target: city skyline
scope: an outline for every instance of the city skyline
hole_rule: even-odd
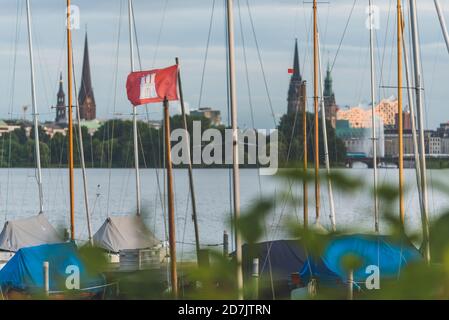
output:
[[[188,6],[183,1],[168,0],[162,29],[161,22],[166,1],[158,1],[152,6],[136,0],[134,4],[143,70],[174,64],[174,57],[180,56],[184,82],[184,92],[188,105],[193,109],[200,107],[212,107],[221,111],[224,123],[227,119],[225,79],[224,15],[221,0],[216,2],[201,105],[198,104],[211,9],[211,2],[191,1]],[[124,88],[126,76],[129,71],[129,51],[127,43],[126,5],[122,2],[122,17],[119,23],[120,1],[78,1],[73,3],[80,8],[80,29],[74,31],[74,53],[77,85],[80,85],[85,30],[88,29],[92,79],[97,107],[97,119],[113,118],[117,112],[128,118],[131,110]],[[290,76],[287,71],[292,65],[294,39],[298,37],[299,55],[302,74],[307,83],[307,92],[311,92],[312,77],[310,67],[311,46],[309,32],[311,7],[296,1],[249,1],[273,110],[277,119],[286,111],[288,86]],[[324,68],[329,60],[332,67],[333,87],[338,106],[367,104],[369,100],[368,32],[365,28],[365,6],[361,4],[355,6],[346,35],[334,64],[334,60],[353,1],[344,0],[335,5],[322,4],[319,9]],[[65,53],[64,4],[46,0],[31,1],[36,52],[38,104],[41,121],[53,120],[56,112],[49,107],[55,105],[60,71],[66,81]],[[17,47],[15,83],[12,116],[8,112],[11,104],[17,3],[5,2],[0,25],[0,67],[5,71],[0,83],[0,92],[4,98],[0,106],[1,119],[21,118],[21,106],[30,104],[28,55],[23,1],[19,2],[19,29]],[[444,84],[449,73],[449,61],[433,5],[420,3],[420,8],[421,28],[426,104],[427,128],[436,128],[443,119],[449,119],[449,112],[445,113],[445,92]],[[263,80],[246,4],[241,2],[241,12],[246,49],[256,127],[273,127],[273,121]],[[395,60],[393,32],[389,32],[384,42],[385,33],[395,27],[394,5],[387,20],[389,7],[382,2],[377,42],[377,70],[384,59],[382,86],[395,85]],[[236,33],[237,49],[239,121],[241,127],[251,127],[251,118],[246,83],[238,7],[236,13]],[[395,89],[377,89],[380,99],[395,95]],[[153,106],[150,112],[151,121],[161,119],[161,108]],[[116,40],[120,23],[120,41]],[[308,98],[308,111],[313,108]],[[178,30],[183,30],[183,36],[179,36]],[[195,10],[195,19],[190,14]],[[332,10],[332,20],[328,14]],[[116,56],[117,45],[120,52]]]

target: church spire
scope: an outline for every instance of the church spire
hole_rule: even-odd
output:
[[[299,56],[298,49],[298,43],[297,39],[295,39],[294,58],[293,67],[293,71],[292,80],[296,80],[301,81],[302,79],[300,72]]]
[[[306,95],[306,82],[302,78],[300,71],[299,57],[298,50],[298,42],[295,38],[294,57],[293,66],[293,70],[290,82],[287,101],[288,101],[287,114],[294,115],[298,112],[304,112],[306,108],[305,109]]]
[[[56,116],[55,121],[60,124],[65,123],[67,122],[66,115],[65,95],[63,87],[63,83],[62,72],[60,72],[59,85],[59,89],[57,95]]]
[[[324,97],[331,97],[334,95],[332,85],[333,81],[332,78],[331,71],[329,63],[328,62],[327,68],[325,82]]]
[[[85,38],[84,51],[82,71],[82,75],[79,96],[78,100],[80,109],[80,115],[81,119],[88,120],[92,120],[96,118],[96,107],[95,100],[93,92],[91,76],[90,63],[89,57],[88,40],[87,32],[86,30]]]

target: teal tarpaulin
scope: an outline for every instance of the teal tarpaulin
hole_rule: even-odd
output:
[[[3,291],[10,288],[32,292],[36,290],[42,291],[44,288],[44,280],[43,263],[49,261],[49,281],[50,291],[64,291],[70,289],[74,289],[79,278],[79,289],[83,289],[94,288],[105,285],[105,278],[100,274],[92,274],[88,273],[75,244],[71,243],[60,243],[56,244],[48,244],[23,248],[18,251],[0,271],[0,285]]]

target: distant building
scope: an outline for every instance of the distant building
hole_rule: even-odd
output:
[[[63,127],[60,126],[60,124],[51,122],[48,122],[43,124],[43,129],[46,134],[52,138],[57,133],[59,133],[63,135],[64,136],[66,136],[68,130],[67,126]]]
[[[412,129],[411,122],[411,117],[410,112],[403,112],[403,130],[410,130]],[[397,112],[395,115],[395,124],[394,128],[397,129],[398,127],[398,125],[399,117]]]
[[[330,122],[331,126],[336,129],[336,124],[338,107],[336,103],[335,95],[333,91],[332,84],[332,79],[330,67],[328,64],[327,71],[325,81],[325,86],[323,94],[326,118],[326,120]]]
[[[368,157],[372,157],[373,155],[372,132],[372,128],[355,128],[351,127],[348,120],[336,120],[336,133],[337,137],[344,141],[346,147],[347,153],[364,153]],[[384,139],[384,132],[382,122],[378,117],[376,120],[377,129],[376,127],[376,136],[377,140],[376,149],[378,157],[383,157],[385,153]]]
[[[67,122],[66,113],[65,94],[63,88],[63,84],[62,71],[60,74],[59,87],[59,89],[57,94],[56,115],[55,122],[59,124],[66,124]]]
[[[93,136],[96,131],[100,128],[102,124],[99,120],[95,119],[93,120],[82,120],[80,124],[82,128],[83,127],[86,127],[89,135]]]
[[[386,129],[384,133],[385,145],[385,157],[398,157],[399,153],[399,148],[398,133],[396,129]],[[412,131],[407,129],[403,131],[403,151],[405,155],[411,155],[414,153],[413,136]]]
[[[20,129],[20,125],[11,125],[6,123],[5,121],[1,120],[0,121],[0,138],[3,134],[11,132],[17,129]]]
[[[337,120],[348,120],[351,127],[356,128],[370,128],[372,125],[371,117],[372,119],[372,112],[371,108],[363,108],[358,106],[354,107],[345,109],[339,109],[337,112]],[[383,99],[375,108],[375,114],[381,118],[386,129],[391,129],[395,128],[397,117],[397,100],[389,99]],[[405,115],[404,115],[405,123],[408,130],[410,127],[410,117]]]
[[[211,123],[216,126],[221,125],[221,112],[218,110],[213,110],[212,108],[204,107],[202,108],[198,108],[200,109],[190,111],[190,115],[193,116],[203,117],[211,120]]]
[[[88,121],[96,119],[96,105],[93,90],[91,78],[91,74],[89,57],[88,44],[87,31],[85,37],[84,53],[82,71],[81,85],[78,97],[78,102],[80,110],[80,119]]]
[[[297,40],[295,40],[294,55],[293,68],[289,86],[287,102],[288,102],[287,110],[287,114],[294,117],[296,113],[303,113],[306,109],[306,81],[303,80],[300,71],[299,59],[298,48]]]

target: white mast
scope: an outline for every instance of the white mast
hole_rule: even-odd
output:
[[[239,155],[237,109],[236,89],[235,60],[234,33],[233,4],[233,0],[227,0],[227,25],[228,47],[229,71],[230,98],[231,110],[231,119],[233,135],[233,195],[234,223],[240,218],[240,192],[239,169]],[[236,256],[237,268],[237,281],[238,297],[241,301],[243,298],[243,284],[242,261],[242,253],[240,233],[237,229],[235,235]]]
[[[43,198],[42,179],[42,175],[40,153],[39,137],[38,124],[38,116],[36,98],[34,66],[33,48],[32,37],[31,12],[29,0],[26,0],[27,22],[28,32],[29,54],[30,59],[31,81],[32,106],[33,110],[34,133],[35,147],[36,166],[37,176],[37,180],[39,195],[40,206],[39,213],[43,213]]]
[[[415,105],[414,107],[412,84],[412,77],[409,64],[408,58],[407,47],[405,42],[405,38],[403,38],[403,42],[404,62],[406,78],[407,88],[407,94],[409,106],[412,134],[414,155],[415,167],[415,173],[416,177],[419,200],[420,209],[422,214],[422,202],[421,179],[421,173],[419,151],[416,122]]]
[[[328,183],[329,204],[330,208],[330,215],[331,225],[332,231],[336,232],[336,223],[335,208],[333,194],[332,182],[330,176],[330,164],[328,147],[328,143],[326,121],[326,115],[324,99],[323,82],[323,77],[321,59],[321,50],[319,36],[319,32],[317,33],[318,41],[318,56],[319,66],[320,86],[321,100],[322,128],[323,134],[324,148],[325,164],[328,177],[327,181]]]
[[[374,28],[372,0],[369,0],[369,13],[370,47],[370,60],[371,82],[371,105],[372,127],[372,138],[373,160],[373,184],[374,194],[373,192],[374,200],[374,210],[375,228],[375,232],[379,233],[379,224],[378,201],[377,187],[378,183],[377,162],[377,145],[376,128],[375,99],[375,87],[376,83],[375,76],[375,70],[374,47]]]
[[[137,110],[136,106],[133,106],[133,137],[135,165],[136,187],[136,205],[137,215],[140,215],[141,211],[141,195],[140,184],[139,161],[138,143],[137,120]],[[133,11],[132,0],[128,0],[128,9],[129,31],[130,57],[131,72],[135,72],[134,61],[134,53],[133,36],[134,32],[133,27]]]
[[[84,153],[83,137],[82,132],[81,126],[80,109],[78,103],[78,99],[76,96],[76,114],[77,118],[78,136],[80,152],[80,156],[82,172],[84,192],[84,197],[86,216],[87,221],[88,237],[89,242],[92,246],[93,244],[91,224],[89,205],[89,200],[87,188],[87,178],[85,162]]]
[[[416,0],[409,0],[411,26],[411,30],[413,50],[415,81],[415,91],[418,120],[420,144],[420,149],[421,181],[422,203],[422,211],[421,215],[423,232],[424,255],[427,262],[430,263],[429,229],[428,212],[428,206],[427,202],[428,197],[427,190],[426,162],[425,151],[424,130],[423,109],[422,84],[421,65],[420,48],[418,32],[418,28],[416,6]]]
[[[449,35],[447,30],[445,18],[441,8],[440,4],[438,0],[434,0],[434,2],[438,16],[440,24],[445,42],[448,51],[449,53]]]

